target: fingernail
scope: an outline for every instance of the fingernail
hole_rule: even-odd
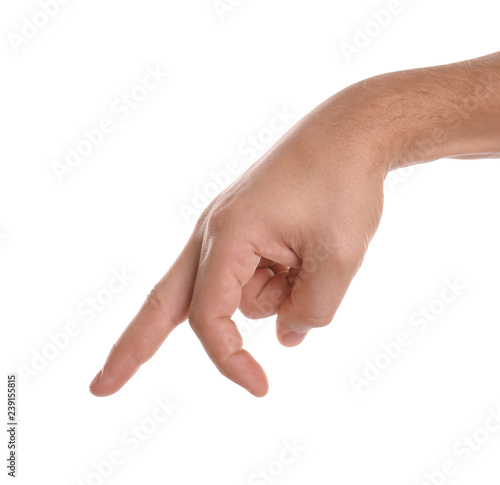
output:
[[[285,334],[282,339],[285,346],[290,347],[296,346],[302,342],[307,334],[307,331],[298,333],[299,332],[292,331],[290,332]]]
[[[90,384],[89,387],[90,388],[98,383],[102,374],[102,370],[100,370],[94,378]]]

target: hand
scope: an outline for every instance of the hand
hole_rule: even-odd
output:
[[[91,384],[91,392],[98,396],[110,395],[120,389],[145,361],[151,358],[173,329],[187,318],[207,353],[221,373],[257,396],[264,396],[269,388],[263,368],[243,348],[242,338],[231,318],[237,307],[249,318],[259,318],[277,314],[276,330],[279,341],[286,346],[298,346],[310,329],[330,323],[351,281],[359,267],[380,220],[383,202],[383,180],[391,169],[445,157],[456,158],[500,157],[500,52],[481,58],[449,65],[398,72],[374,77],[347,88],[323,103],[304,118],[263,157],[212,202],[200,218],[185,248],[170,269],[149,294],[143,306],[113,347],[103,368]]]
[[[145,361],[151,358],[171,331],[187,318],[207,353],[221,373],[257,396],[266,395],[268,388],[267,378],[262,368],[243,347],[242,338],[231,318],[237,307],[249,318],[263,318],[277,313],[277,337],[284,346],[294,346],[300,343],[311,328],[324,326],[330,323],[353,277],[360,265],[368,245],[379,223],[382,209],[384,172],[375,155],[371,141],[359,128],[359,119],[349,113],[349,92],[332,98],[312,112],[296,126],[269,152],[213,201],[200,218],[185,248],[169,270],[149,294],[144,304],[112,349],[97,383],[91,385],[91,392],[98,396],[110,395],[120,389]]]

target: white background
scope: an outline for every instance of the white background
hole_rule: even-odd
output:
[[[222,171],[231,160],[246,168],[272,145],[272,141],[252,159],[242,154],[240,144],[270,125],[274,110],[285,107],[299,119],[324,99],[353,82],[383,72],[459,61],[498,51],[498,12],[492,1],[402,1],[399,13],[348,63],[340,43],[352,43],[357,29],[364,29],[375,11],[388,8],[388,1],[248,0],[220,16],[210,0],[175,1],[72,0],[16,52],[12,39],[41,8],[34,0],[3,1],[0,8],[1,54],[0,103],[0,309],[3,394],[8,373],[19,373],[18,483],[78,484],[83,483],[265,484],[272,480],[250,478],[261,467],[275,472],[275,484],[421,484],[448,459],[456,463],[457,472],[442,484],[500,483],[500,432],[492,433],[469,461],[453,452],[453,445],[485,424],[489,408],[500,408],[498,208],[500,168],[497,161],[439,161],[420,167],[387,185],[384,219],[332,325],[313,331],[299,348],[286,349],[276,341],[273,317],[249,331],[244,343],[269,374],[270,392],[264,399],[255,398],[218,374],[186,322],[175,331],[159,351],[116,396],[96,399],[87,389],[113,343],[142,303],[144,297],[177,256],[195,224],[181,217],[181,204],[191,205],[195,191],[210,188],[210,172]],[[350,380],[363,372],[365,359],[373,360],[386,344],[408,329],[415,341],[358,396]],[[110,118],[116,128],[60,183],[52,164],[64,161],[68,144],[73,147],[104,118]],[[140,84],[149,68],[160,65],[170,76],[123,120],[111,107],[114,101]],[[135,278],[87,325],[76,310],[82,302],[106,288],[114,270],[124,269]],[[412,315],[438,298],[448,278],[467,287],[421,334],[408,324]],[[167,397],[179,407],[133,451],[121,438],[135,426],[150,423],[157,397]],[[24,380],[21,374],[67,323],[75,322],[81,330],[38,371]],[[104,462],[116,450],[124,458],[105,479],[96,476],[92,462]],[[286,439],[304,448],[291,464],[277,464]],[[1,457],[7,454],[7,433],[3,433]],[[238,325],[250,324],[237,314]]]

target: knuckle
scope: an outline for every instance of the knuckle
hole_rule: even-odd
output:
[[[239,307],[240,312],[246,317],[252,319],[257,319],[262,318],[266,316],[270,316],[273,312],[272,306],[268,303],[267,305],[255,301],[241,300]]]
[[[203,211],[197,220],[195,227],[195,232],[199,233],[203,233],[207,220],[209,217],[212,210],[213,204],[214,206],[214,201],[212,201]]]
[[[247,294],[243,290],[239,306],[239,309],[244,316],[251,319],[258,319],[267,317],[276,314],[280,306],[289,293],[287,293],[280,289],[275,289],[263,297]]]
[[[145,303],[152,308],[161,311],[162,309],[162,304],[161,299],[159,293],[158,287],[155,285],[147,295]]]
[[[151,290],[146,297],[143,307],[147,307],[160,314],[164,317],[171,321],[176,321],[174,317],[166,307],[159,288],[157,283]]]
[[[205,218],[205,225],[206,231],[208,235],[214,235],[220,232],[227,224],[229,219],[229,215],[226,209],[220,208],[213,208],[207,215]]]
[[[199,327],[198,323],[201,321],[201,316],[199,311],[192,307],[189,310],[188,314],[188,318],[189,324],[193,330],[197,330],[195,329]]]
[[[124,347],[122,342],[121,339],[118,339],[113,346],[121,352],[125,353],[140,365],[143,365],[150,357],[148,356],[141,358],[138,357],[135,352],[128,348]]]
[[[242,299],[240,302],[239,307],[238,307],[241,313],[246,317],[251,319],[255,319],[260,317],[260,313],[252,302],[245,299]]]
[[[330,324],[333,319],[335,311],[327,308],[307,307],[303,307],[297,308],[296,306],[293,310],[293,314],[285,317],[284,320],[289,322],[291,324],[298,324],[313,328],[317,328],[324,327]],[[283,319],[283,314],[281,318]]]
[[[335,269],[341,274],[350,274],[357,271],[364,257],[364,249],[349,243],[345,243],[338,246],[332,256],[332,263]]]
[[[304,323],[306,325],[313,328],[317,328],[324,327],[330,324],[333,318],[333,313],[329,313],[324,311],[317,311],[317,309],[315,313],[308,313],[302,320]]]

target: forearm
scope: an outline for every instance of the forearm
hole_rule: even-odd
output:
[[[500,158],[500,52],[491,55],[454,64],[396,72],[373,77],[349,87],[328,100],[318,109],[331,119],[331,113],[338,112],[348,106],[349,110],[345,113],[352,129],[356,131],[358,137],[364,137],[377,154],[385,172],[408,165],[444,158]]]

